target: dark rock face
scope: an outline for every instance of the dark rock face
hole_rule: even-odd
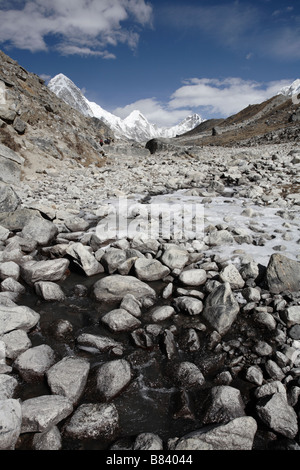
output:
[[[300,263],[296,261],[290,259],[280,254],[276,253],[271,256],[266,272],[265,277],[266,285],[272,294],[279,294],[285,291],[290,291],[294,292],[300,290]]]

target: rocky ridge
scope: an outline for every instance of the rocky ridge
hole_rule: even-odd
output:
[[[0,184],[0,280],[0,449],[57,450],[61,449],[158,450],[299,450],[300,343],[299,182],[300,148],[296,142],[238,148],[186,146],[161,146],[152,154],[147,149],[120,142],[105,148],[105,160],[100,167],[97,160],[85,164],[77,159],[50,160],[42,171],[28,168],[26,156],[2,143],[0,160],[6,170]],[[176,214],[171,237],[160,231],[157,237],[148,237],[155,222],[149,215],[153,206],[163,208],[179,201],[189,207],[196,203],[202,207],[202,223],[194,237],[179,236],[177,222],[182,221],[183,213]],[[113,231],[116,211],[127,203],[126,221],[131,225],[143,227],[142,233],[130,232],[123,226]],[[13,124],[5,123],[13,136]]]

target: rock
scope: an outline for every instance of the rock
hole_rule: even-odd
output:
[[[28,221],[23,228],[21,232],[22,237],[35,240],[38,244],[42,246],[46,246],[50,244],[52,240],[56,237],[58,233],[58,229],[56,225],[52,222],[41,217],[34,217]]]
[[[40,315],[36,312],[30,308],[25,306],[18,306],[12,302],[7,306],[0,304],[0,335],[4,334],[17,329],[21,329],[25,331],[29,331],[36,326],[40,319]]]
[[[80,440],[91,439],[112,439],[115,435],[119,426],[119,415],[116,407],[114,404],[100,403],[94,404],[84,404],[80,405],[64,428],[64,435],[68,438]]]
[[[239,417],[225,424],[211,428],[211,426],[199,430],[186,435],[179,439],[176,444],[174,450],[179,451],[213,450],[217,451],[228,450],[252,450],[254,438],[257,430],[257,424],[253,417],[245,416],[247,417]]]
[[[27,261],[21,265],[21,275],[24,280],[30,285],[34,285],[37,281],[53,281],[53,282],[62,280],[66,274],[69,265],[69,261],[66,259],[53,259],[55,260],[37,261]]]
[[[292,327],[294,325],[299,325],[300,323],[300,306],[296,305],[294,306],[289,307],[282,312],[282,316],[288,328]]]
[[[19,207],[21,200],[18,199],[10,208],[4,206],[3,210],[0,209],[0,222],[3,226],[12,231],[21,231],[28,222],[29,219],[41,217],[39,211],[25,208]],[[31,244],[36,241],[32,239],[30,239]],[[0,184],[0,194],[1,196],[1,182]],[[24,242],[29,239],[24,238]],[[0,201],[3,200],[0,195]]]
[[[263,381],[263,373],[260,367],[254,365],[249,367],[246,372],[246,380],[259,386],[262,385]]]
[[[52,348],[46,344],[42,344],[42,345],[31,348],[20,354],[14,363],[14,367],[19,371],[19,373],[26,382],[31,382],[41,380],[48,369],[54,364],[55,358],[55,354]]]
[[[4,292],[11,292],[15,293],[19,295],[24,294],[26,289],[25,288],[23,285],[13,278],[11,277],[7,277],[9,278],[4,279],[2,283],[1,284],[1,291]]]
[[[17,209],[21,202],[21,200],[14,190],[11,186],[1,181],[0,182],[0,213],[3,213],[1,219],[1,225],[7,228],[9,228],[3,220],[4,214],[8,213],[13,212]]]
[[[53,282],[39,281],[34,284],[34,287],[37,295],[41,297],[43,300],[50,301],[62,301],[65,299],[65,295],[63,291],[60,286]]]
[[[205,284],[207,277],[206,271],[203,269],[188,269],[190,270],[183,271],[179,276],[179,281],[183,283],[184,285],[195,286],[199,286]]]
[[[197,315],[201,313],[203,309],[203,305],[202,301],[192,297],[187,296],[184,296],[174,299],[173,304],[176,310],[180,312],[185,313],[192,316]]]
[[[99,368],[97,372],[97,388],[101,395],[108,401],[112,399],[118,395],[128,386],[130,382],[132,377],[131,370],[129,362],[124,359],[119,359],[105,363],[101,366]]]
[[[210,246],[220,246],[224,245],[233,244],[234,242],[234,238],[232,234],[226,230],[217,230],[219,231],[214,231],[210,233],[210,234],[207,238],[206,243]]]
[[[298,426],[297,415],[293,408],[289,405],[287,401],[281,393],[275,393],[271,396],[267,396],[261,399],[256,406],[257,412],[260,418],[270,429],[290,439],[294,439],[298,431]]]
[[[89,350],[96,350],[104,352],[107,351],[111,351],[117,355],[122,355],[124,350],[122,343],[116,341],[110,338],[103,336],[94,335],[85,333],[82,333],[77,339],[78,346],[84,349]]]
[[[235,320],[239,312],[239,306],[237,301],[233,295],[231,289],[230,285],[227,281],[226,283],[216,287],[209,295],[206,300],[203,313],[204,317],[210,324],[220,335],[224,335],[228,331]]]
[[[131,294],[126,294],[122,300],[121,305],[120,303],[120,308],[127,310],[129,313],[138,318],[141,316],[141,310],[142,304]]]
[[[33,439],[32,444],[33,446],[33,450],[44,451],[48,451],[61,450],[62,446],[62,442],[61,435],[59,430],[55,425],[47,431],[40,433],[35,433]]]
[[[157,260],[143,258],[139,258],[135,261],[134,266],[138,279],[148,282],[152,281],[156,281],[165,278],[170,273],[170,269],[162,264]]]
[[[73,406],[66,397],[55,395],[44,395],[25,400],[22,404],[22,418],[21,433],[44,432],[49,430],[70,415],[73,411]]]
[[[132,294],[138,300],[146,298],[155,299],[156,295],[155,291],[145,283],[143,281],[139,280],[132,276],[128,276],[124,277],[117,274],[105,277],[96,282],[93,287],[93,291],[95,298],[99,301],[110,302],[114,302],[121,301],[126,294]]]
[[[223,283],[227,282],[231,285],[231,289],[241,289],[245,286],[245,282],[235,265],[231,264],[227,266],[220,272],[220,278]]]
[[[148,432],[150,433],[143,433],[139,434],[136,438],[133,446],[133,450],[154,450],[158,451],[164,449],[163,444],[163,442],[160,437],[155,434]]]
[[[124,309],[120,308],[121,309],[116,309],[109,312],[104,315],[100,320],[109,327],[112,331],[116,332],[127,331],[131,331],[141,326],[141,322],[134,316]]]
[[[75,265],[80,267],[84,272],[87,276],[91,276],[95,275],[104,271],[101,265],[90,252],[82,243],[78,242],[79,243],[73,243],[66,249],[66,253],[70,258]]]
[[[17,380],[13,377],[5,374],[0,374],[0,401],[9,399],[13,397],[15,390],[18,384]],[[1,439],[0,437],[0,441],[1,443]],[[0,444],[0,448],[1,450],[1,446]],[[1,431],[0,434],[1,436]]]
[[[0,431],[0,450],[14,450],[21,431],[22,414],[21,405],[19,400],[11,399],[0,399],[0,424],[1,422]]]
[[[271,293],[278,294],[285,291],[293,291],[291,292],[299,291],[300,287],[300,263],[284,256],[278,253],[274,253],[276,254],[271,255],[266,271],[265,278],[266,285],[268,289]]]
[[[1,280],[5,280],[7,278],[11,278],[17,281],[19,279],[20,273],[20,268],[18,264],[12,261],[8,261],[0,264],[0,278]]]
[[[233,387],[225,385],[220,385],[212,388],[209,393],[209,396],[204,406],[205,408],[205,413],[203,419],[203,423],[207,424],[216,423],[225,423],[239,417],[245,416],[245,405],[243,402],[241,394],[239,390]]]
[[[10,232],[9,230],[4,227],[0,225],[0,241],[3,242],[7,240],[9,236]]]
[[[204,385],[205,379],[202,373],[198,367],[192,362],[184,361],[179,364],[176,368],[175,375],[175,380],[179,387],[187,390]]]
[[[46,375],[52,394],[67,397],[72,404],[77,403],[84,390],[87,380],[90,368],[89,362],[86,359],[69,356],[62,359],[62,360],[55,364],[46,371]]]
[[[101,263],[104,267],[106,272],[110,274],[112,274],[118,270],[119,266],[121,266],[126,262],[127,258],[126,252],[124,250],[112,247],[110,249],[109,247],[101,258]]]
[[[15,152],[1,143],[0,146],[0,170],[1,180],[6,183],[11,184],[17,184],[20,180],[22,166],[25,160],[21,157]]]
[[[20,329],[17,329],[3,335],[1,339],[4,341],[6,350],[6,357],[12,360],[14,360],[21,354],[29,349],[32,345],[31,341],[28,336],[26,332]]]
[[[76,232],[85,231],[87,230],[89,226],[89,222],[80,217],[71,217],[63,221],[65,225],[71,232]]]
[[[166,305],[166,306],[159,307],[155,309],[151,312],[151,317],[153,322],[158,322],[163,321],[171,317],[175,312],[174,308],[170,306]]]
[[[169,246],[171,247],[166,246],[166,248],[161,258],[162,263],[166,265],[168,268],[172,270],[177,269],[182,270],[188,261],[189,260],[189,256],[188,252],[184,249],[177,246]]]
[[[25,133],[27,126],[27,125],[21,118],[17,116],[14,121],[13,123],[13,127],[16,131],[18,134],[23,135]]]

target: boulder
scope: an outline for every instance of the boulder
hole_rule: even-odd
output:
[[[0,305],[0,335],[4,334],[17,329],[21,329],[25,331],[29,331],[36,326],[40,319],[40,315],[36,312],[30,308],[25,306],[19,306],[13,303],[14,302],[9,302],[9,305]]]
[[[24,158],[19,156],[16,152],[2,144],[0,144],[0,170],[1,180],[9,184],[17,184],[20,180],[22,166],[24,163]]]
[[[73,406],[66,397],[55,395],[44,395],[25,400],[22,404],[22,418],[21,433],[32,433],[48,431],[67,417],[73,412]]]
[[[224,335],[228,331],[235,320],[239,312],[239,305],[237,301],[232,293],[230,284],[227,282],[215,288],[209,295],[206,300],[203,313],[204,317],[210,324],[220,335]]]
[[[97,375],[97,388],[100,393],[107,401],[112,399],[118,395],[128,386],[130,382],[132,377],[131,368],[129,362],[124,359],[116,359],[116,360],[105,363],[98,368]]]
[[[20,329],[17,329],[3,335],[2,338],[5,344],[6,353],[6,357],[10,359],[14,360],[21,354],[29,349],[32,345],[31,341],[25,331]]]
[[[245,405],[242,399],[241,392],[237,389],[233,387],[225,385],[220,385],[212,388],[206,401],[204,406],[205,412],[203,420],[203,423],[207,424],[218,423],[225,423],[242,416],[245,416]]]
[[[186,435],[179,439],[175,445],[174,451],[213,450],[217,451],[228,450],[252,450],[254,438],[257,430],[257,424],[254,418],[247,416],[234,419],[228,423],[213,427],[209,426]]]
[[[88,439],[112,439],[116,433],[119,426],[119,415],[116,407],[114,404],[106,403],[97,403],[93,404],[84,404],[80,405],[64,428],[63,432],[65,437],[73,439],[83,440]]]
[[[71,260],[74,264],[84,271],[85,275],[90,276],[95,275],[104,271],[101,265],[95,258],[93,254],[89,251],[87,247],[82,244],[83,243],[77,242],[79,243],[72,243],[66,250],[66,254]]]
[[[27,261],[21,265],[21,275],[24,280],[30,285],[34,285],[37,281],[59,281],[63,279],[69,266],[69,260],[65,259],[53,259],[55,260],[37,261]]]
[[[292,406],[290,406],[282,393],[274,393],[274,394],[260,399],[256,407],[259,417],[270,429],[290,439],[294,439],[298,432],[298,424],[297,415]]]
[[[152,259],[139,258],[135,261],[134,265],[137,277],[141,280],[146,282],[155,281],[165,278],[170,272],[170,269],[162,264],[160,261]]]
[[[13,377],[5,374],[0,374],[0,401],[9,399],[13,397],[15,390],[18,385],[18,384],[17,380]],[[0,448],[1,450],[1,445]]]
[[[86,384],[90,368],[90,363],[86,359],[69,356],[62,359],[62,360],[55,364],[46,371],[46,375],[52,394],[67,397],[72,404],[76,404],[83,392]]]
[[[164,449],[163,444],[163,442],[159,436],[153,433],[147,432],[148,433],[143,433],[139,434],[136,438],[133,446],[133,450],[137,451],[138,450],[146,450],[151,451],[149,450],[159,451]]]
[[[288,258],[278,253],[274,253],[276,254],[271,255],[266,271],[265,276],[265,282],[268,289],[271,293],[275,294],[279,294],[285,291],[290,291],[295,292],[300,290],[300,263],[294,260]]]
[[[203,269],[190,269],[185,271],[184,271],[179,275],[179,279],[184,285],[193,286],[199,286],[205,284],[207,277],[206,271]]]
[[[117,355],[122,355],[124,350],[122,343],[116,341],[111,338],[104,336],[95,335],[86,333],[83,333],[77,337],[77,343],[79,347],[88,351],[100,351],[104,352],[109,351]]]
[[[0,400],[0,424],[1,422],[0,431],[0,450],[14,450],[21,431],[22,415],[21,405],[19,400],[11,399]]]
[[[41,380],[44,376],[45,372],[54,364],[55,360],[55,354],[52,348],[45,344],[41,344],[43,345],[33,347],[27,350],[18,356],[14,363],[14,367],[18,370],[22,378],[27,382],[32,382]]]
[[[25,238],[31,239],[35,240],[38,244],[42,246],[46,246],[50,244],[52,240],[56,237],[58,233],[58,229],[56,225],[52,222],[41,217],[33,217],[26,223],[22,230],[20,235]]]
[[[111,311],[105,314],[101,319],[102,322],[108,326],[110,330],[116,332],[127,331],[131,331],[140,326],[141,322],[136,317],[131,314],[126,310],[122,308],[120,308]]]
[[[177,269],[182,270],[187,263],[189,259],[189,255],[187,251],[184,249],[180,247],[176,246],[171,246],[169,247],[167,246],[161,258],[162,263],[172,270]]]
[[[18,207],[20,205],[21,201],[19,197],[14,190],[10,185],[0,181],[0,213],[3,213],[1,219],[1,225],[7,228],[9,228],[2,219],[6,213],[14,212]]]
[[[33,450],[46,451],[61,450],[62,446],[62,441],[60,432],[57,426],[54,426],[47,431],[39,433],[35,433],[32,442]]]
[[[195,315],[199,315],[203,310],[203,304],[201,300],[191,297],[187,296],[184,296],[174,299],[173,303],[175,310],[193,316]]]
[[[37,295],[46,301],[62,301],[65,299],[65,295],[61,287],[57,284],[52,282],[41,281],[34,283],[34,287]]]
[[[96,282],[93,287],[93,293],[95,297],[98,301],[111,302],[120,302],[126,294],[132,294],[136,299],[141,300],[145,298],[155,299],[156,295],[155,291],[144,282],[132,276],[128,276],[124,277],[118,274],[116,274],[109,276],[105,277]]]

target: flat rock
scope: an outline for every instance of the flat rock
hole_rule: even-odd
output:
[[[73,406],[69,400],[65,397],[56,395],[45,395],[25,400],[22,404],[22,420],[21,433],[43,432],[48,430],[63,420],[73,412]]]
[[[132,294],[138,300],[146,298],[155,299],[156,295],[155,291],[144,282],[132,276],[124,276],[117,274],[105,277],[96,282],[93,287],[93,291],[95,298],[99,301],[110,302],[114,302],[121,301],[126,294]]]
[[[69,266],[69,260],[65,259],[53,259],[55,260],[37,261],[27,261],[21,265],[21,275],[24,280],[30,285],[32,285],[39,281],[59,281],[63,279]]]
[[[162,264],[160,261],[152,259],[139,258],[135,261],[134,265],[137,277],[141,280],[146,282],[155,281],[165,278],[170,272],[170,269]]]
[[[52,348],[45,344],[41,344],[43,345],[33,347],[24,352],[25,353],[20,354],[14,363],[14,367],[18,370],[23,379],[28,382],[37,381],[43,378],[46,371],[54,364],[55,360],[55,354]]]
[[[30,308],[25,306],[19,306],[13,303],[14,302],[9,302],[9,305],[0,305],[0,335],[4,334],[17,329],[21,329],[25,331],[29,331],[36,326],[40,319],[40,315],[36,312]]]
[[[105,314],[100,320],[109,327],[111,331],[117,332],[126,331],[131,331],[140,326],[141,325],[141,321],[124,309],[120,308],[119,309],[115,309]]]
[[[107,362],[100,366],[97,372],[97,388],[103,397],[107,400],[111,400],[118,395],[127,387],[130,382],[132,377],[131,368],[129,362],[124,359],[118,359],[113,361]]]

